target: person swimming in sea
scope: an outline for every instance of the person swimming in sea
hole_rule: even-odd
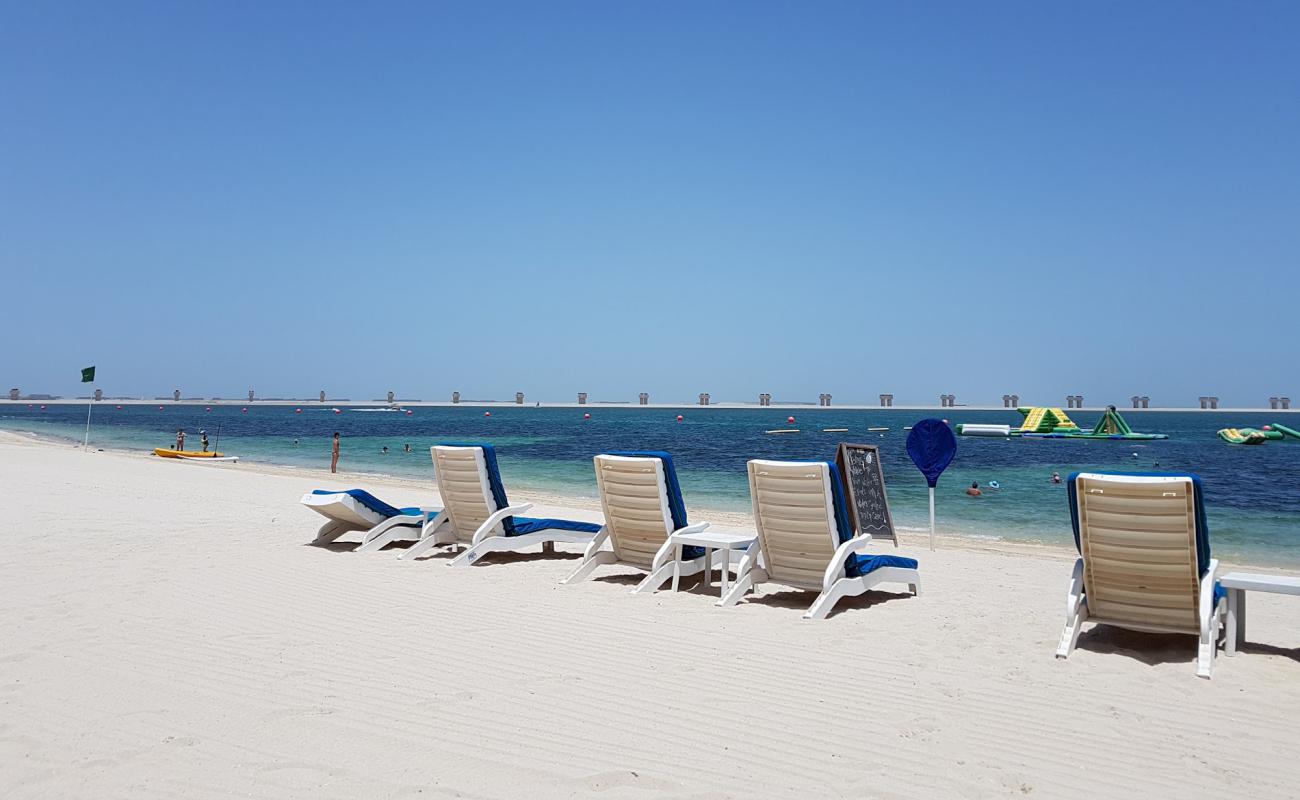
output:
[[[1051,476],[1051,482],[1054,484],[1061,484],[1062,480],[1059,472],[1054,471]]]
[[[383,446],[381,450],[382,454],[388,454],[389,450],[388,446]]]
[[[404,446],[404,452],[408,453],[412,452],[411,444],[407,443]]]
[[[978,482],[972,482],[971,487],[966,490],[966,495],[973,497],[978,497],[982,495]]]

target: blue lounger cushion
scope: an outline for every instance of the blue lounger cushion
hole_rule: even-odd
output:
[[[669,509],[674,532],[689,525],[684,501],[672,456],[665,451],[608,451],[607,455],[623,457],[654,458],[661,461],[663,468]],[[705,548],[696,546],[682,547],[682,560],[691,560],[702,558],[706,553]]]
[[[920,563],[915,559],[895,555],[854,553],[846,559],[845,569],[847,577],[860,577],[882,567],[895,567],[907,569],[917,569]],[[827,462],[830,473],[834,509],[839,541],[842,543],[853,538],[853,528],[850,522],[838,466],[833,462]]]
[[[547,518],[531,518],[508,516],[501,523],[504,536],[518,536],[553,529],[595,533],[601,528],[599,524],[568,520]],[[474,447],[482,449],[490,489],[495,503],[498,509],[507,508],[509,504],[493,446],[488,444],[442,443],[445,447]]]
[[[344,494],[354,498],[360,504],[370,510],[387,518],[400,515],[417,516],[422,516],[424,512],[419,507],[397,508],[385,503],[369,493],[361,489],[341,490],[318,490],[313,491],[313,495],[327,495]]]
[[[1198,475],[1189,473],[1147,472],[1119,472],[1104,471],[1090,473],[1117,476],[1186,478],[1192,482],[1195,513],[1195,541],[1197,552],[1198,574],[1203,577],[1208,569],[1211,558],[1211,549],[1201,480]],[[1078,513],[1077,482],[1080,472],[1074,472],[1067,477],[1067,486],[1073,532],[1076,550],[1081,553],[1080,528]],[[1215,602],[1226,596],[1226,591],[1215,581]]]

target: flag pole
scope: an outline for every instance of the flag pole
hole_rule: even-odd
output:
[[[88,440],[91,416],[91,410],[93,406],[93,394],[92,397],[88,402],[87,419],[85,431],[85,435],[83,441],[83,451],[88,447]]]
[[[929,489],[929,502],[930,524],[930,550],[934,552],[935,546],[935,489],[932,485]]]

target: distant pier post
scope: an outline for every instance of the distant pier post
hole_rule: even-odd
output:
[[[453,391],[452,393],[451,402],[454,404],[460,404],[460,391]]]
[[[942,408],[946,408],[955,407],[955,394],[942,394],[940,398]]]
[[[1141,396],[1131,396],[1132,409],[1139,409],[1141,406]]]
[[[254,401],[255,393],[253,389],[248,389],[248,402],[252,403]]]
[[[319,393],[319,402],[323,403],[326,402],[326,393],[323,389]]]
[[[178,402],[181,398],[181,391],[178,389],[174,389],[173,394],[173,398],[174,402]]]
[[[1285,410],[1289,410],[1291,401],[1289,397],[1279,397],[1279,404],[1281,409]]]
[[[1149,396],[1141,396],[1142,409],[1148,409],[1150,400]]]
[[[1269,397],[1269,406],[1270,410],[1277,410],[1279,407],[1279,397]]]
[[[1005,408],[1011,408],[1010,398],[1010,394],[1005,394],[1002,396],[1003,406]]]
[[[698,405],[705,406],[709,405],[709,397],[708,393],[700,393],[698,397]]]
[[[1018,394],[1011,394],[1011,407],[1018,408],[1020,404],[1020,398]]]
[[[645,392],[640,392],[638,399],[640,405],[649,405],[649,394]]]
[[[9,392],[9,398],[11,401],[15,401],[19,400],[21,396],[20,389],[16,388],[12,388]]]
[[[394,403],[395,395],[394,391],[387,391],[387,401],[390,405]],[[322,394],[322,400],[323,398],[323,392]]]
[[[584,392],[577,393],[577,401],[579,405],[586,405],[587,401],[588,393]]]
[[[524,392],[516,392],[515,397],[515,403],[523,405],[524,401]]]
[[[890,394],[881,393],[879,396],[881,407],[892,407],[894,396]]]
[[[94,400],[98,402],[103,400],[103,393],[102,389],[96,389],[94,393]]]

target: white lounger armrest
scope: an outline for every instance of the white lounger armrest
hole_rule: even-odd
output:
[[[838,546],[823,576],[823,591],[828,592],[843,572],[845,563],[850,555],[866,547],[871,542],[872,538],[870,534],[861,534],[842,543]]]
[[[673,541],[673,537],[680,534],[688,534],[699,533],[709,528],[710,523],[704,522],[687,525],[673,532],[665,541],[657,551],[652,562],[652,571],[657,569],[673,557],[675,547],[677,543]]]
[[[1066,616],[1067,622],[1073,618],[1078,609],[1083,597],[1083,582],[1084,562],[1081,557],[1076,559],[1068,590]]]
[[[531,502],[503,508],[490,515],[484,523],[476,531],[470,542],[475,545],[487,538],[492,529],[507,517],[526,512],[532,508]]]
[[[591,541],[584,550],[583,561],[589,560],[601,547],[609,538],[609,534],[606,526],[602,525]]]
[[[1217,578],[1219,563],[1218,559],[1211,558],[1206,574],[1201,578],[1200,587],[1199,617],[1202,636],[1208,635],[1213,621],[1215,600],[1214,595],[1214,589]]]
[[[440,527],[450,519],[445,510],[439,510],[434,516],[430,517],[426,515],[426,519],[421,532],[421,539],[426,538],[432,534]]]

